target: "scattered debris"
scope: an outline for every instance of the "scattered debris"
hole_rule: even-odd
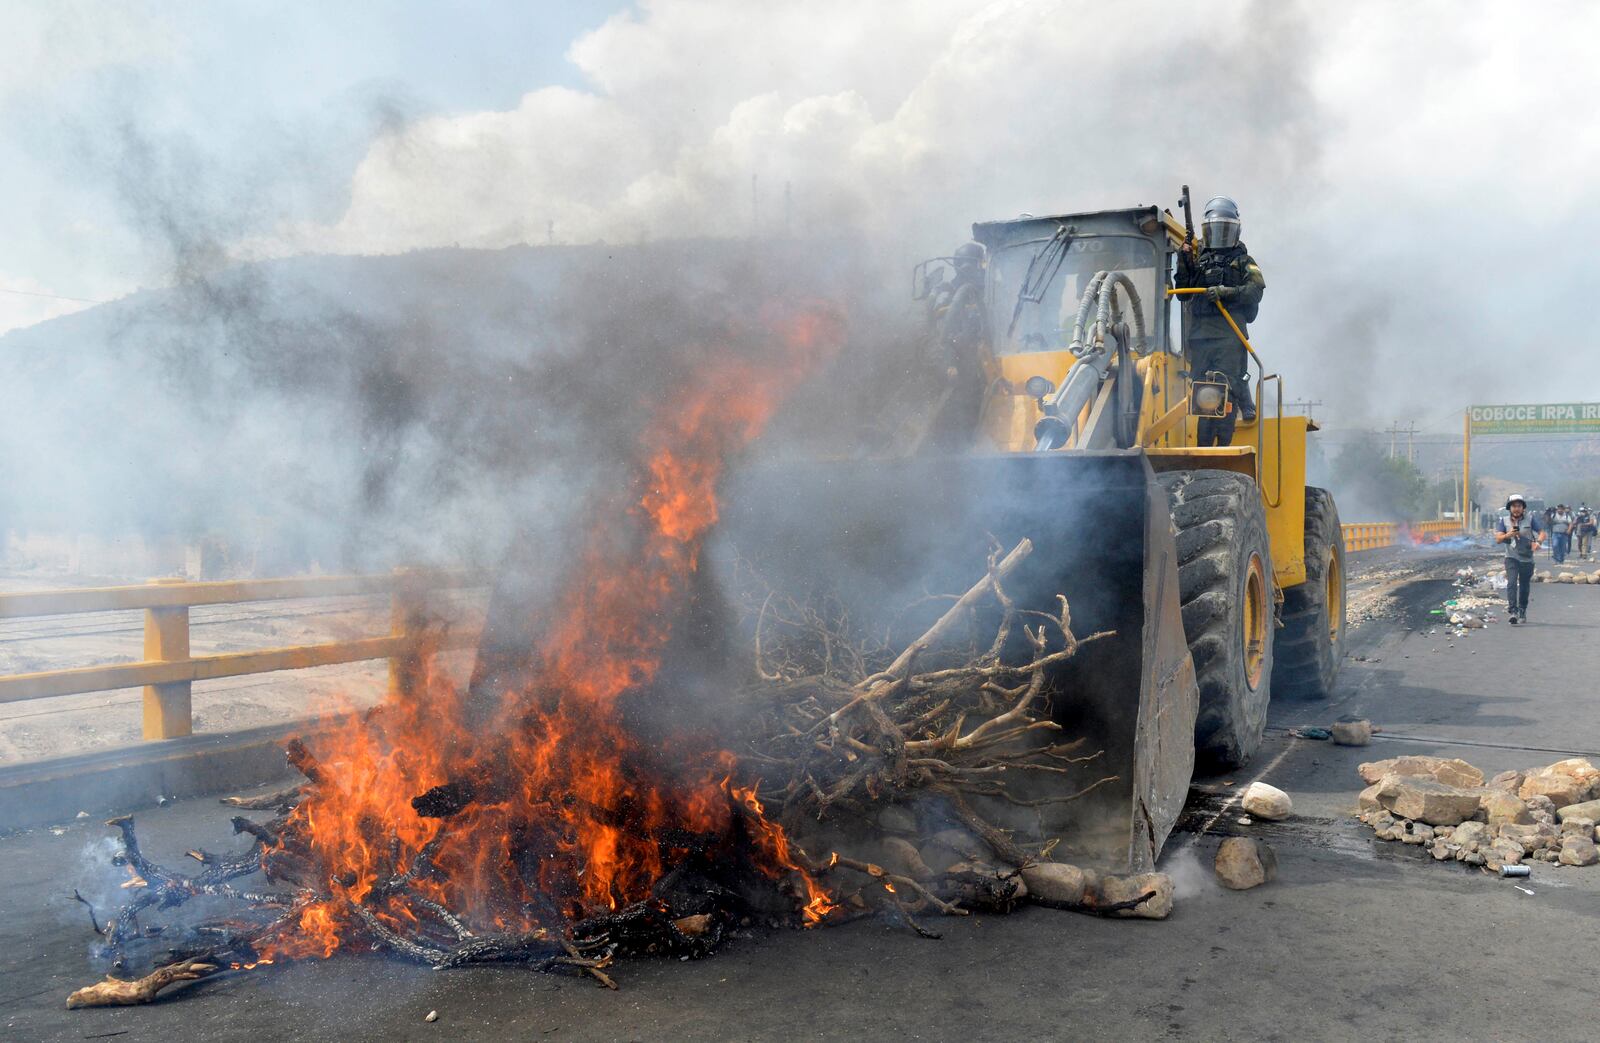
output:
[[[1591,800],[1580,803],[1559,807],[1556,812],[1557,820],[1564,823],[1570,818],[1583,818],[1595,820],[1600,820],[1600,800]]]
[[[1464,760],[1418,755],[1408,755],[1359,765],[1357,770],[1362,780],[1370,785],[1379,782],[1385,775],[1426,776],[1451,785],[1465,787],[1483,786],[1484,778],[1483,773]]]
[[[185,960],[161,967],[139,979],[123,980],[108,976],[104,981],[77,990],[70,994],[66,1002],[68,1008],[135,1005],[152,1002],[160,991],[175,983],[200,979],[218,971],[219,965],[198,960]]]
[[[1330,731],[1332,740],[1336,745],[1351,746],[1364,746],[1370,744],[1373,732],[1371,722],[1365,719],[1342,718],[1333,724]]]
[[[1268,845],[1252,838],[1230,837],[1224,839],[1219,846],[1214,866],[1217,877],[1225,887],[1235,890],[1251,889],[1274,879],[1277,871],[1276,855]]]
[[[1575,866],[1589,866],[1600,862],[1600,851],[1597,847],[1591,832],[1591,836],[1568,835],[1563,837],[1559,854],[1560,864]]]
[[[1485,783],[1482,772],[1463,760],[1412,756],[1362,764],[1357,771],[1370,785],[1360,793],[1358,818],[1372,828],[1377,839],[1422,845],[1436,861],[1456,861],[1507,876],[1527,876],[1526,865],[1535,861],[1553,865],[1584,866],[1600,864],[1595,821],[1600,817],[1600,770],[1584,758],[1571,758],[1540,768],[1499,773]]]
[[[1534,575],[1535,582],[1587,585],[1595,585],[1600,584],[1600,571],[1582,572],[1563,571],[1557,574],[1550,570],[1540,570]]]
[[[1290,734],[1295,737],[1311,740],[1326,741],[1332,738],[1332,733],[1329,729],[1315,726],[1291,729]]]
[[[1097,906],[1114,917],[1128,918],[1166,919],[1172,913],[1174,888],[1171,878],[1165,873],[1152,872],[1128,877],[1105,876],[1100,882]]]
[[[1571,805],[1588,800],[1600,792],[1600,772],[1585,759],[1576,758],[1565,760],[1528,774],[1517,793],[1524,801],[1534,796],[1546,796],[1556,808]]]
[[[439,1016],[437,1010],[430,1010],[423,1020],[428,1023],[433,1023],[437,1021]]]
[[[1261,782],[1253,782],[1243,792],[1240,803],[1243,810],[1256,817],[1271,821],[1286,819],[1292,812],[1292,803],[1288,794],[1277,788]]]
[[[1480,799],[1478,794],[1423,776],[1392,776],[1378,782],[1376,796],[1379,802],[1396,817],[1425,823],[1435,826],[1454,826],[1474,816],[1479,811]]]

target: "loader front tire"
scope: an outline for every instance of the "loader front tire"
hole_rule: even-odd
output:
[[[1344,550],[1341,524],[1333,495],[1326,490],[1307,486],[1305,496],[1304,547],[1307,581],[1284,592],[1282,624],[1276,639],[1273,686],[1276,693],[1303,699],[1325,699],[1332,693],[1345,653],[1345,617]]]
[[[1264,730],[1272,675],[1274,615],[1273,572],[1264,508],[1258,488],[1250,478],[1229,471],[1197,470],[1164,473],[1156,476],[1166,492],[1176,528],[1180,601],[1185,631],[1198,682],[1200,699],[1195,734],[1197,760],[1219,770],[1245,765],[1258,747]]]

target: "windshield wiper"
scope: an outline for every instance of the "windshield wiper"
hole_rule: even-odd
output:
[[[1075,235],[1075,226],[1062,225],[1033,257],[1022,281],[1007,333],[1008,338],[1013,334],[1025,304],[1041,302],[1048,287],[1052,282],[1063,264]]]

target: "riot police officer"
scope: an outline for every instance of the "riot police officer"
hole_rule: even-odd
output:
[[[951,285],[952,294],[968,283],[982,288],[984,268],[987,253],[983,245],[975,241],[968,241],[954,250],[951,260],[954,276]]]
[[[1206,203],[1199,247],[1186,242],[1179,254],[1175,285],[1180,288],[1206,288],[1206,294],[1187,297],[1183,305],[1186,336],[1185,350],[1192,379],[1204,379],[1207,373],[1218,372],[1225,376],[1241,421],[1253,421],[1257,413],[1249,388],[1247,351],[1214,302],[1222,302],[1244,333],[1247,324],[1255,319],[1265,286],[1263,274],[1240,240],[1241,226],[1237,204],[1230,198],[1218,195]]]

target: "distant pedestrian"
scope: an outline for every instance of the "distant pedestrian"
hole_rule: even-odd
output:
[[[1542,537],[1546,530],[1543,519],[1537,514],[1528,513],[1525,498],[1520,494],[1512,494],[1506,502],[1506,510],[1497,521],[1495,540],[1506,545],[1505,569],[1506,567],[1509,622],[1514,625],[1526,620],[1529,596],[1534,568],[1534,555],[1543,542]]]
[[[1585,503],[1581,503],[1575,517],[1578,554],[1580,560],[1593,560],[1593,547],[1597,529],[1596,513]]]
[[[1550,519],[1550,529],[1553,557],[1556,564],[1563,564],[1570,552],[1573,530],[1575,526],[1575,516],[1565,504],[1559,504]]]

